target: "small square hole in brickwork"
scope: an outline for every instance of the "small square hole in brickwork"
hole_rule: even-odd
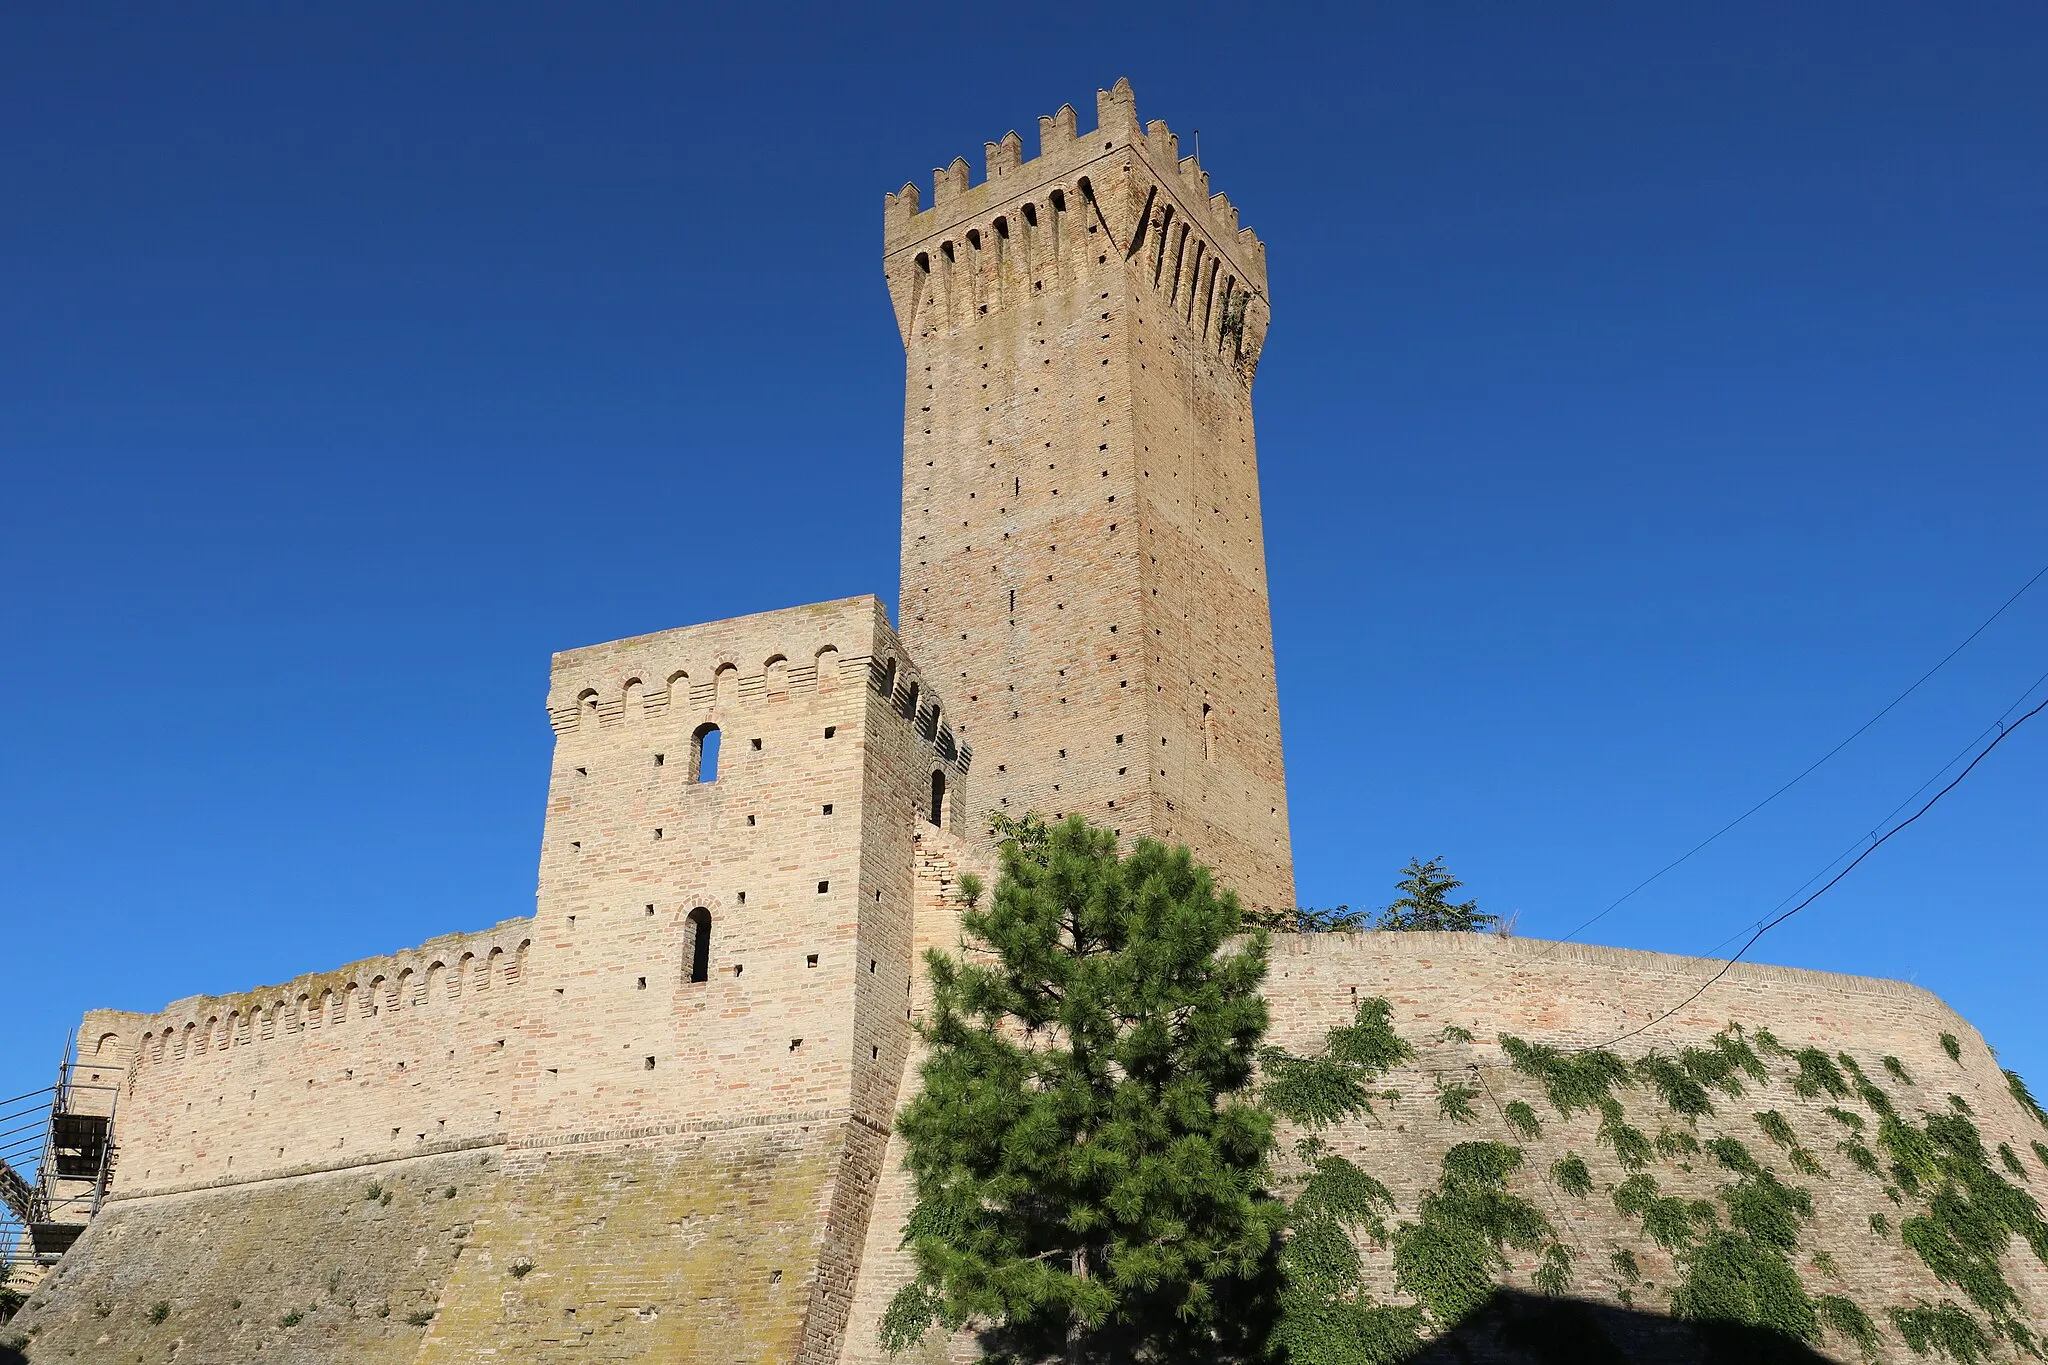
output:
[[[801,1049],[803,1041],[801,1037],[791,1039],[789,1046],[789,1051],[794,1052]]]
[[[763,743],[762,739],[757,737],[750,740],[752,750],[760,751],[763,747]]]
[[[756,825],[756,817],[750,813],[746,818],[746,822],[748,826],[752,827]]]
[[[663,838],[664,832],[662,828],[657,827],[653,832],[653,836],[657,841]]]
[[[819,960],[819,955],[814,953],[806,955],[806,962],[807,968],[813,968],[817,967]]]
[[[649,916],[653,915],[655,912],[655,907],[651,903],[644,906],[644,913]]]
[[[654,766],[663,766],[665,762],[665,755],[657,752],[653,757]]]
[[[826,894],[829,890],[829,881],[822,880],[817,883],[817,890],[819,894]]]
[[[637,978],[637,989],[644,990],[647,988],[647,978],[643,977]]]
[[[588,776],[588,771],[586,767],[579,766],[575,770],[578,775],[583,776]]]
[[[879,1050],[878,1046],[871,1046],[871,1059],[878,1059],[879,1055]]]
[[[830,739],[836,736],[836,726],[826,726],[824,729],[824,738]]]
[[[743,964],[735,964],[733,968],[733,975],[737,978],[743,974]]]
[[[834,808],[832,803],[827,803],[822,806],[822,814],[830,816],[833,813]]]
[[[651,1056],[644,1057],[643,1068],[647,1070],[651,1070],[655,1068],[655,1058]]]
[[[782,1271],[778,1269],[770,1272],[770,1284],[773,1285],[781,1283]]]
[[[873,974],[877,971],[877,960],[871,958],[870,965],[870,973]]]

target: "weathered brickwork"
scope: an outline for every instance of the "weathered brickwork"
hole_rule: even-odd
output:
[[[502,1359],[508,1333],[527,1359],[574,1347],[583,1359],[637,1359],[658,1346],[685,1360],[836,1361],[909,1041],[916,830],[960,821],[970,758],[872,596],[609,643],[555,656],[547,704],[556,737],[535,915],[268,989],[181,1001],[154,1016],[95,1011],[83,1022],[81,1060],[124,1078],[110,1203],[20,1324],[54,1357],[141,1329],[93,1312],[100,1295],[150,1292],[193,1309],[182,1330],[214,1351],[256,1343],[287,1358]],[[393,1190],[408,1171],[457,1191],[432,1224],[402,1223],[387,1246],[357,1246],[355,1195],[372,1183]],[[306,1260],[401,1259],[411,1268],[365,1284],[312,1331]],[[366,1316],[371,1301],[434,1315],[422,1331]],[[526,1275],[504,1268],[521,1255],[537,1263]],[[261,1307],[222,1310],[223,1294]]]
[[[907,353],[900,640],[876,597],[858,597],[595,645],[554,656],[545,707],[555,735],[534,914],[267,988],[183,1000],[152,1014],[92,1010],[79,1028],[79,1078],[119,1085],[109,1201],[11,1324],[35,1361],[630,1362],[883,1365],[878,1323],[913,1268],[899,1241],[914,1198],[892,1122],[917,1087],[924,952],[958,950],[961,875],[993,879],[986,812],[1080,814],[1123,835],[1184,842],[1251,906],[1292,906],[1293,884],[1250,395],[1269,319],[1264,248],[1161,122],[1140,127],[1128,84],[1098,94],[1096,132],[1082,136],[1070,107],[1041,122],[1039,155],[1027,162],[1015,134],[987,147],[987,179],[973,186],[964,160],[940,172],[929,209],[911,186],[886,200],[885,272]],[[1461,934],[1280,937],[1268,983],[1274,1043],[1306,1051],[1369,997],[1385,997],[1418,1058],[1386,1076],[1374,1117],[1332,1133],[1333,1145],[1385,1182],[1410,1218],[1454,1143],[1507,1136],[1504,1106],[1521,1099],[1545,1117],[1515,1185],[1551,1218],[1575,1258],[1574,1294],[1662,1313],[1680,1270],[1613,1206],[1624,1172],[1587,1112],[1566,1119],[1504,1058],[1500,1035],[1571,1047],[1630,1033],[1623,1055],[1702,1044],[1731,1022],[1858,1059],[1907,1117],[1965,1103],[1989,1142],[2031,1154],[2034,1127],[1975,1031],[1928,993],[1896,983],[1744,965],[1670,1020],[1657,1017],[1715,966],[1652,954]],[[1837,1157],[1830,1096],[1799,1097],[1777,1059],[1773,1078],[1696,1123],[1778,1161],[1752,1111],[1776,1108],[1830,1170],[1794,1178],[1816,1202],[1800,1246],[1810,1287],[1851,1294],[1868,1310],[1954,1296],[1869,1215],[1892,1210],[1882,1186]],[[1655,1167],[1664,1193],[1712,1201],[1723,1176],[1667,1153]],[[2032,1320],[2048,1319],[2048,1277],[2019,1253],[2005,1267]],[[1585,1157],[1600,1189],[1576,1200],[1542,1178],[1567,1149]],[[918,1365],[973,1361],[974,1341],[933,1335],[907,1358]],[[1604,1272],[1610,1250],[1636,1248],[1644,1282],[1626,1287]],[[1483,1097],[1468,1122],[1445,1113],[1445,1085]],[[1374,1291],[1396,1298],[1386,1252],[1367,1250]],[[1666,1120],[1635,1090],[1632,1120],[1654,1133]],[[114,1095],[88,1091],[79,1107],[104,1114]]]
[[[1015,134],[986,148],[987,179],[970,188],[964,160],[939,173],[931,208],[908,185],[885,204],[885,271],[906,348],[901,627],[906,643],[948,693],[963,737],[978,749],[977,799],[1000,810],[1079,814],[1122,833],[1184,841],[1252,906],[1292,906],[1293,883],[1250,392],[1269,317],[1263,247],[1160,121],[1141,129],[1127,82],[1099,94],[1097,131],[1078,136],[1071,107],[1040,123],[1040,155],[1024,162]]]

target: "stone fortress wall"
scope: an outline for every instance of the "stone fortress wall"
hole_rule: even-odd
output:
[[[110,1200],[21,1319],[43,1355],[194,1347],[207,1359],[256,1351],[283,1361],[471,1359],[511,1337],[536,1358],[571,1349],[579,1360],[835,1360],[909,1038],[915,829],[935,819],[959,823],[971,757],[871,596],[624,640],[555,656],[547,705],[556,738],[535,915],[259,991],[184,1000],[153,1016],[95,1010],[82,1027],[90,1060],[126,1066]],[[132,1310],[160,1298],[180,1304],[176,1320],[154,1325]],[[720,741],[712,777],[704,742],[715,727]]]
[[[1025,162],[1015,135],[988,145],[985,182],[954,161],[926,210],[912,187],[887,200],[885,272],[907,348],[901,641],[877,598],[858,597],[622,640],[555,655],[545,706],[555,736],[534,914],[265,989],[184,1000],[151,1015],[96,1009],[80,1027],[83,1075],[122,1078],[111,1197],[12,1326],[35,1361],[265,1359],[275,1362],[640,1361],[880,1364],[879,1315],[910,1269],[898,1242],[913,1198],[892,1119],[915,1088],[921,953],[957,947],[960,874],[992,875],[984,812],[1081,813],[1124,834],[1185,842],[1252,906],[1294,900],[1249,393],[1268,322],[1264,249],[1161,123],[1140,127],[1127,83],[1098,95],[1098,131],[1080,136],[1071,108],[1040,122],[1041,155]],[[1530,1080],[1504,1064],[1498,1034],[1565,1046],[1597,1043],[1651,1021],[1711,967],[1653,954],[1467,935],[1334,935],[1276,940],[1268,988],[1276,1044],[1306,1050],[1367,997],[1385,997],[1418,1059],[1388,1075],[1376,1116],[1333,1135],[1412,1215],[1451,1144],[1504,1134],[1501,1107],[1519,1098],[1546,1114],[1519,1186],[1566,1233],[1586,1297],[1618,1300],[1601,1268],[1614,1245],[1644,1246],[1609,1196],[1622,1177],[1586,1116],[1551,1116]],[[1902,984],[1747,965],[1621,1051],[1701,1045],[1732,1021],[1875,1064],[1895,1055],[1915,1083],[1887,1085],[1908,1117],[1961,1097],[1990,1141],[2028,1152],[2033,1132],[1978,1034],[1928,993]],[[1826,1100],[1792,1093],[1780,1061],[1774,1079],[1698,1126],[1739,1135],[1767,1158],[1750,1110],[1776,1107],[1830,1166],[1806,1241],[1871,1308],[1950,1296],[1899,1243],[1872,1235],[1883,1188],[1837,1160]],[[1567,1148],[1586,1157],[1603,1189],[1572,1201],[1540,1178]],[[1705,1162],[1657,1165],[1666,1193],[1710,1200],[1720,1178]],[[2005,1265],[2033,1320],[2048,1319],[2042,1268],[2019,1254]],[[1638,1303],[1655,1310],[1675,1279],[1669,1256],[1646,1247]],[[1477,1084],[1487,1102],[1471,1125],[1443,1117],[1439,1086]],[[971,1341],[927,1340],[919,1364],[974,1358]],[[1653,1133],[1665,1121],[1629,1095],[1634,1120]]]

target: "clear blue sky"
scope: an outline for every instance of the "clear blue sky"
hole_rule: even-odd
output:
[[[1527,935],[1562,933],[1800,770],[1920,674],[2048,559],[2048,11],[2037,5],[1526,5],[798,8],[653,5],[11,6],[0,20],[0,677],[0,920],[7,964],[0,1095],[42,1084],[79,1010],[262,984],[531,910],[550,738],[542,706],[551,649],[896,585],[901,356],[878,266],[881,194],[1016,127],[1034,147],[1036,117],[1128,74],[1142,114],[1200,134],[1205,164],[1269,244],[1275,321],[1255,394],[1296,851],[1304,900],[1383,905],[1402,861],[1438,854]],[[1946,997],[2047,1089],[2048,718],[2014,736],[1953,798],[1758,949],[1764,960],[1913,979]],[[1756,920],[1907,796],[2048,669],[2048,579],[1928,685],[1807,782],[1598,925],[1596,941],[1699,953]]]

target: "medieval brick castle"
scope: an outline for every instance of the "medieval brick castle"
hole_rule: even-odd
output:
[[[1290,907],[1294,891],[1250,396],[1270,315],[1264,246],[1163,122],[1140,123],[1129,84],[1118,82],[1084,135],[1071,107],[1041,121],[1035,158],[1014,133],[989,144],[979,184],[963,159],[938,172],[930,206],[911,184],[884,199],[884,271],[906,352],[900,619],[871,595],[664,632],[556,654],[545,705],[556,736],[534,914],[371,960],[147,1013],[93,1010],[81,1024],[77,1080],[119,1086],[104,1195],[75,1245],[51,1265],[14,1328],[32,1360],[878,1362],[881,1307],[909,1273],[897,1241],[910,1196],[891,1122],[914,1084],[920,953],[957,943],[952,884],[989,861],[985,811],[1038,811],[1186,844],[1250,905]],[[1498,1066],[1497,1033],[1582,1042],[1643,1022],[1695,981],[1691,964],[1653,954],[1456,935],[1333,935],[1280,941],[1269,986],[1277,1042],[1307,1046],[1366,994],[1388,996],[1414,1038],[1442,1040],[1376,1122],[1338,1134],[1411,1207],[1454,1132],[1428,1099],[1431,1073]],[[1670,1047],[1749,1017],[1826,1048],[1894,1053],[2016,1139],[2026,1122],[1977,1034],[1931,995],[1896,983],[1748,966],[1646,1040]],[[1940,1288],[1896,1241],[1836,1254],[1873,1293],[1932,1296]],[[1820,1197],[1815,1244],[1865,1242],[1865,1197]],[[920,1360],[973,1359],[972,1343],[933,1337]],[[2048,1304],[2039,1266],[2014,1270],[2037,1313]],[[1616,1216],[1592,1208],[1575,1225],[1592,1244]],[[1786,1096],[1783,1109],[1818,1123],[1819,1102]],[[1967,1039],[1960,1062],[1942,1054],[1940,1034]]]

